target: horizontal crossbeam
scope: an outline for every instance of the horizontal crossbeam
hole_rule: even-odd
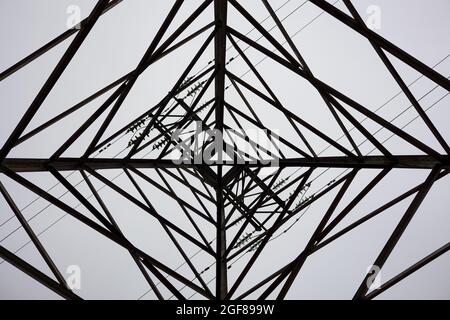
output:
[[[230,166],[257,167],[271,166],[282,167],[308,167],[317,168],[321,167],[342,168],[359,168],[376,169],[389,167],[396,168],[425,169],[430,169],[439,164],[445,169],[450,169],[450,156],[442,156],[439,161],[433,157],[425,155],[399,155],[389,159],[383,156],[367,156],[361,157],[356,160],[345,157],[320,157],[312,159],[302,158],[296,158],[280,159],[269,164],[260,162],[251,162],[244,164],[224,161],[224,165]],[[37,172],[48,171],[48,165],[59,171],[70,171],[82,169],[85,166],[89,167],[94,170],[127,168],[131,167],[144,169],[149,168],[182,168],[201,167],[203,164],[187,163],[178,164],[174,161],[169,159],[113,159],[109,158],[101,159],[88,158],[84,162],[77,158],[61,158],[53,160],[44,159],[8,158],[3,161],[2,166],[16,172]]]

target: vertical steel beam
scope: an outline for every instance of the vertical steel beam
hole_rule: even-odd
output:
[[[226,35],[227,13],[227,0],[214,0],[216,30],[215,43],[215,65],[216,73],[215,86],[216,108],[216,129],[223,130],[224,103],[225,79],[226,50]]]
[[[216,251],[216,299],[220,300],[224,300],[228,292],[227,277],[226,243],[226,234],[225,213],[224,208],[223,185],[222,176],[223,178],[222,166],[218,166],[217,171],[218,171],[217,180],[216,192],[217,210],[217,228]]]
[[[216,72],[215,85],[215,95],[216,103],[215,116],[216,122],[215,126],[217,130],[223,131],[225,79],[226,47],[226,33],[228,0],[214,0],[215,21],[216,25],[215,44],[215,68]],[[227,264],[225,255],[226,251],[226,232],[223,189],[223,169],[220,164],[217,169],[216,202],[217,200],[217,229],[216,252],[216,299],[223,300],[227,294]],[[217,155],[219,162],[222,158],[222,150],[219,150]]]

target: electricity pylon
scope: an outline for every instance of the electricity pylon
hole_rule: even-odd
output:
[[[261,0],[285,42],[280,42],[252,16],[241,0],[205,0],[170,34],[166,34],[184,1],[176,0],[137,67],[76,105],[26,133],[30,123],[96,23],[101,23],[101,16],[119,4],[122,0],[99,0],[88,17],[76,28],[67,31],[35,52],[0,74],[1,82],[55,46],[74,35],[69,46],[0,151],[1,173],[129,252],[151,289],[159,299],[166,299],[159,287],[163,287],[179,300],[187,298],[173,282],[179,283],[206,299],[243,299],[258,293],[257,298],[285,298],[294,281],[311,255],[409,196],[414,197],[373,264],[381,269],[387,260],[434,183],[448,174],[450,162],[448,144],[395,68],[387,54],[392,55],[445,90],[450,91],[449,80],[367,27],[349,0],[343,0],[350,16],[324,0],[309,0],[316,6],[367,39],[444,153],[436,150],[315,76],[268,0]],[[317,128],[282,103],[240,44],[244,44],[310,84],[317,91],[341,130],[351,149]],[[201,36],[206,39],[166,96],[143,114],[113,133],[107,133],[108,126],[118,115],[119,108],[127,108],[126,98],[141,75],[150,66]],[[184,259],[194,277],[190,279],[131,243],[114,218],[106,198],[95,188],[94,179],[151,216],[159,223]],[[275,234],[294,221],[305,210],[331,192],[337,192],[305,246],[300,248],[297,257],[251,287],[241,288],[244,281]],[[48,158],[12,158],[9,153],[17,146],[40,134],[103,95],[109,96],[92,115]],[[424,182],[410,189],[334,234],[335,227],[391,172],[403,168],[428,171],[428,175]],[[54,275],[50,277],[0,245],[0,256],[64,298],[75,299],[81,298],[70,289],[61,273],[4,185],[0,183],[1,193]],[[195,235],[157,211],[142,183],[156,187],[179,204],[194,231]],[[88,217],[23,176],[24,172],[48,172],[94,216]],[[448,243],[369,293],[367,282],[372,273],[367,274],[353,297],[370,300],[446,252],[450,247]],[[263,101],[274,111],[282,113],[298,136],[286,137],[278,134],[257,116],[262,112],[251,104],[250,95]],[[398,154],[390,150],[355,117],[355,113],[362,115],[397,138],[419,150],[419,154]],[[215,260],[214,291],[203,277],[205,270],[200,271],[182,245],[185,241]],[[227,14],[232,6],[273,48],[263,46],[228,23]],[[342,210],[336,211],[358,173],[366,170],[380,171]],[[234,48],[259,82],[255,85],[234,74],[227,66],[232,60],[227,55],[227,46]],[[318,192],[308,193],[315,173],[322,168],[347,169],[339,178],[332,180]],[[106,116],[79,157],[65,157],[64,153],[103,115]],[[215,12],[211,22],[184,38],[179,38],[205,10],[212,6]],[[94,198],[87,198],[64,176],[62,172],[79,172]],[[251,255],[234,281],[229,280],[227,273],[232,261],[245,252]],[[108,152],[122,135],[130,137],[124,157],[109,156]],[[193,69],[210,45],[214,47],[214,57],[206,68],[193,75]],[[330,145],[337,155],[321,156],[305,133]],[[198,203],[198,207],[183,200],[171,185],[176,182],[188,188]],[[105,171],[119,168],[129,179],[125,188],[104,175]],[[243,122],[264,133],[268,146],[255,140],[239,125]],[[374,148],[376,155],[364,155],[355,139],[355,132],[363,136]],[[241,98],[241,105],[235,107],[226,97],[231,90]],[[208,240],[203,231],[204,224],[215,230],[215,240]],[[191,129],[194,124],[211,133],[202,141],[199,133]],[[177,151],[183,153],[184,161],[175,161],[173,156]],[[148,174],[148,170],[155,171],[162,181],[158,182]],[[268,211],[268,217],[262,220],[258,214],[263,210]],[[275,170],[265,177],[261,172],[269,167]],[[140,194],[139,199],[127,189],[132,187]],[[297,156],[285,157],[286,149]],[[207,99],[210,88],[214,97]]]

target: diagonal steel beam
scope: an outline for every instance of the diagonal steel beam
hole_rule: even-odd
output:
[[[40,48],[35,51],[12,66],[0,73],[0,82],[13,74],[21,69],[41,56],[67,39],[71,36],[78,32],[89,22],[89,17],[79,23],[80,28],[73,28],[66,31],[55,38]],[[122,2],[124,0],[111,0],[100,15],[100,16],[104,14]]]
[[[373,41],[369,40],[371,44],[384,64],[391,74],[406,96],[418,113],[424,122],[441,145],[448,155],[450,153],[450,147],[421,106],[410,90],[385,53],[378,44]],[[354,18],[359,24],[362,28],[366,28],[368,29],[361,17],[353,5],[350,0],[344,0],[345,4]]]
[[[66,299],[75,300],[82,300],[79,296],[75,294],[64,286],[49,277],[22,259],[12,253],[6,249],[2,246],[0,246],[0,257],[31,277],[62,297]]]
[[[326,1],[322,0],[309,0],[314,4],[352,29],[368,39],[376,43],[384,49],[416,70],[444,88],[448,91],[450,91],[450,81],[440,74],[403,50],[376,33],[369,29],[360,25],[357,21]]]
[[[67,285],[65,280],[55,263],[53,261],[48,253],[27,221],[3,184],[0,181],[0,191],[3,196],[10,207],[13,211],[22,226],[28,235],[46,263],[58,281],[60,285],[70,290]]]
[[[418,192],[388,240],[382,250],[373,264],[375,266],[381,269],[385,263],[406,229],[415,214],[433,185],[435,180],[440,173],[441,167],[437,164],[431,171],[421,188]],[[371,274],[367,274],[355,294],[353,299],[359,299],[363,298],[369,289],[368,282],[367,281]]]
[[[49,94],[57,82],[88,35],[97,21],[99,17],[108,5],[109,0],[99,0],[89,16],[86,23],[78,33],[49,77],[16,127],[9,137],[0,151],[0,161],[2,161],[8,154],[22,134]]]
[[[364,299],[372,299],[390,288],[410,275],[415,272],[429,263],[433,261],[445,253],[450,250],[450,242],[449,242],[437,250],[428,255],[419,261],[396,276],[387,281],[378,288],[366,295]]]

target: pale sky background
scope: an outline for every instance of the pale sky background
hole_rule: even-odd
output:
[[[125,0],[100,19],[32,121],[26,132],[75,104],[135,68],[159,28],[173,1]],[[367,40],[304,0],[271,0],[271,4],[280,18],[287,17],[283,22],[315,76],[351,97],[371,110],[376,110],[400,90]],[[54,207],[50,207],[33,217],[48,204],[41,199],[28,206],[35,196],[1,174],[0,179],[8,189],[27,218],[34,217],[30,224],[46,247],[63,274],[69,265],[79,265],[82,271],[82,288],[75,293],[87,299],[155,299],[148,285],[126,251],[96,233]],[[291,299],[350,299],[411,201],[410,197],[308,258],[287,297]],[[367,20],[366,9],[373,4],[381,9],[381,28],[377,32],[423,62],[447,77],[450,73],[449,19],[450,3],[446,0],[361,0],[353,2],[362,17]],[[66,30],[67,8],[71,5],[78,5],[84,18],[95,5],[91,0],[0,0],[0,67],[2,71]],[[449,241],[450,226],[448,189],[449,181],[447,177],[436,182],[380,273],[383,283]],[[148,68],[139,79],[105,134],[110,134],[160,101],[170,89],[208,35],[208,31],[185,46]],[[0,83],[0,145],[4,143],[73,38],[73,36],[29,65]],[[341,135],[341,131],[313,88],[302,79],[267,59],[257,67],[285,107],[337,140]],[[136,246],[174,269],[184,262],[156,221],[106,187],[101,193],[124,232]],[[288,263],[300,252],[337,192],[332,192],[311,207],[289,232],[271,242],[259,259],[257,265],[247,277],[237,295]],[[386,299],[450,299],[450,279],[447,274],[450,264],[448,252],[378,297]],[[106,98],[105,94],[70,117],[16,148],[8,156],[44,158],[52,154]],[[336,229],[337,231],[426,179],[429,170],[398,169],[391,172],[352,212]],[[20,229],[9,236],[19,225],[3,198],[0,198],[0,243],[18,255],[50,276],[50,272],[32,244],[21,247],[29,241],[26,233]],[[0,299],[54,299],[58,296],[7,263],[0,263]],[[423,76],[410,89],[425,109],[440,101],[427,113],[446,140],[450,140],[448,93]],[[266,126],[301,147],[301,142],[284,117],[250,94],[249,100]],[[178,204],[156,189],[139,180],[156,209],[164,216],[194,234]],[[342,209],[379,171],[360,171],[338,209]],[[443,151],[421,121],[417,120],[404,129],[436,150]],[[390,120],[411,105],[401,93],[377,113]],[[173,32],[199,4],[200,0],[186,0],[168,32]],[[96,122],[64,155],[79,156],[100,122]],[[260,0],[239,1],[260,22],[269,15]],[[393,137],[386,145],[394,154],[422,154],[418,150]],[[253,28],[230,6],[228,24],[244,34]],[[408,85],[421,75],[388,54]],[[57,181],[47,173],[23,174],[44,189],[51,187]],[[210,22],[215,16],[211,5],[181,37],[185,36]],[[330,170],[314,182],[310,188],[316,191],[343,171]],[[246,255],[229,269],[230,285],[243,268],[250,255]],[[211,44],[192,72],[200,71],[214,57]],[[227,89],[226,100],[241,110],[246,109],[235,91]],[[240,76],[248,70],[241,58],[228,65],[230,71]],[[201,271],[213,261],[202,252],[192,261]],[[409,108],[394,124],[402,126],[417,115]],[[114,181],[139,198],[124,174]],[[196,201],[186,189],[174,184],[175,191],[191,204]],[[216,231],[200,219],[199,223],[208,240],[213,240]],[[321,150],[328,144],[305,132],[314,149]],[[128,141],[125,137],[104,155],[111,156],[121,151]],[[194,254],[197,249],[181,239],[188,255]],[[262,55],[248,49],[248,55],[256,64]],[[185,264],[177,271],[191,279],[192,274]],[[62,200],[74,207],[78,204],[74,198],[65,195]],[[244,79],[259,88],[256,78],[248,73]],[[377,125],[366,120],[365,127],[372,132],[378,129]],[[81,175],[76,173],[67,178],[74,184],[80,181]],[[50,192],[60,197],[65,190],[60,185]],[[383,129],[376,137],[383,141],[390,134]],[[121,172],[112,170],[101,174],[111,178]],[[262,23],[268,30],[275,23],[269,18]],[[270,33],[282,43],[282,35],[275,29]],[[212,267],[203,277],[208,281],[214,276]],[[331,147],[324,155],[342,155]],[[85,196],[90,195],[85,184],[78,188]],[[215,216],[215,207],[206,201],[207,209]],[[373,148],[367,143],[361,147],[364,154]],[[232,118],[227,114],[225,121],[235,128]],[[203,101],[212,97],[214,91],[209,89]],[[255,40],[260,36],[254,31],[248,35]],[[155,172],[148,170],[149,175],[160,181]],[[185,288],[182,293],[188,297],[193,293]],[[228,50],[227,58],[234,56],[236,51]],[[335,5],[345,11],[342,0]],[[360,134],[354,134],[358,142],[364,140]],[[76,208],[91,217],[85,208]],[[96,187],[102,187],[101,182],[94,180]],[[257,41],[271,49],[266,41]],[[351,111],[359,121],[363,117]],[[286,156],[298,156],[291,150]],[[199,183],[191,179],[199,189]]]

